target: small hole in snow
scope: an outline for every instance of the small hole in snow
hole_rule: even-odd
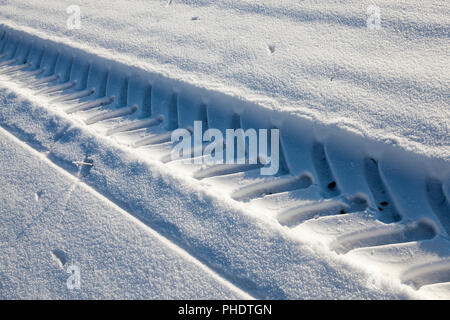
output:
[[[68,259],[67,254],[63,251],[59,249],[54,249],[56,250],[52,250],[51,252],[53,256],[56,260],[60,266],[61,267],[63,266],[67,263]]]
[[[331,189],[331,190],[336,188],[336,183],[337,182],[333,181],[328,184],[328,188]]]

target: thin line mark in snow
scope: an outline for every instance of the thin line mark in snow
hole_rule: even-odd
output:
[[[247,300],[254,300],[255,298],[249,293],[235,285],[234,283],[224,277],[219,273],[197,258],[176,243],[162,235],[156,230],[152,228],[122,208],[116,203],[99,192],[89,185],[85,183],[62,168],[48,158],[20,139],[0,125],[0,133],[2,133],[16,142],[26,150],[30,151],[33,154],[63,175],[74,181],[70,189],[74,188],[77,184],[88,192],[94,195],[124,214],[126,217],[147,230],[151,234],[160,241],[168,246],[172,250],[188,261],[198,266],[208,274],[212,276],[220,283],[221,283]],[[80,166],[79,175],[81,170],[84,166]],[[68,194],[71,194],[73,190],[69,190]]]
[[[80,167],[80,172],[82,167],[84,165],[90,166],[93,166],[93,163],[90,163],[82,161],[73,161],[73,164],[81,166]]]
[[[56,198],[46,206],[42,208],[41,207],[41,212],[28,224],[17,234],[16,239],[17,240],[23,236],[26,232],[28,230],[39,221],[42,216],[43,216],[45,212],[47,212],[50,207],[55,204],[57,205],[60,198]],[[72,183],[69,188],[66,189],[67,191],[66,195],[65,195],[63,204],[62,209],[63,207],[62,213],[64,214],[67,208],[67,205],[74,190],[79,181],[79,179],[81,172],[82,167],[81,165],[77,173],[77,180]]]

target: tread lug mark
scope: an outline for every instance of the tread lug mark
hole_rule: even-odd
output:
[[[50,103],[63,102],[72,101],[70,100],[75,100],[90,96],[95,93],[95,88],[91,88],[87,89],[79,91],[74,91],[76,92],[66,94],[59,97],[50,101]]]
[[[440,283],[450,282],[450,259],[446,259],[439,261],[415,266],[405,271],[401,277],[402,282],[411,286],[418,289],[425,285]]]
[[[231,197],[236,200],[248,200],[252,198],[259,197],[263,196],[267,194],[272,194],[284,192],[299,189],[305,188],[309,187],[312,183],[311,178],[305,175],[303,176],[285,176],[287,175],[276,178],[270,181],[252,184],[241,188],[237,190],[232,193]]]
[[[95,90],[91,88],[86,89],[87,85],[88,74],[90,73],[91,63],[86,62],[79,58],[75,58],[73,64],[72,69],[70,75],[70,80],[68,83],[59,85],[57,90],[64,90],[69,89],[71,90],[64,91],[58,96],[50,102],[61,102],[79,98],[91,95]]]
[[[10,59],[14,57],[16,53],[21,41],[18,39],[13,38],[15,37],[9,37],[6,41],[2,50],[1,51],[7,59]]]
[[[448,235],[450,235],[450,204],[444,193],[443,184],[439,181],[435,179],[429,179],[426,183],[426,191],[428,200],[434,212],[440,221],[442,225],[445,229]]]
[[[149,145],[159,144],[171,141],[172,130],[178,129],[178,93],[171,89],[169,90],[163,88],[157,87],[152,90],[151,102],[152,108],[152,114],[156,116],[156,118],[161,120],[161,125],[169,132],[153,136],[144,137],[134,143],[134,147],[139,147]]]
[[[380,174],[378,163],[375,159],[371,158],[366,158],[364,161],[365,169],[365,173],[367,182],[372,193],[373,198],[375,199],[377,208],[379,212],[379,220],[383,222],[388,223],[397,222],[401,220],[401,216],[400,215],[395,207],[390,195],[384,184],[384,183]]]
[[[137,105],[139,108],[138,114],[139,118],[143,118],[152,117],[151,95],[152,97],[152,86],[149,82],[137,77],[130,77],[128,84],[127,97],[127,101],[129,105]]]
[[[7,65],[12,64],[18,61],[18,59],[16,58],[12,58],[14,59],[10,59],[5,61],[0,62],[0,67],[6,66]]]
[[[368,204],[366,199],[357,196],[349,199],[335,200],[328,200],[307,205],[291,208],[284,211],[279,214],[278,217],[280,224],[292,227],[297,225],[307,220],[324,216],[361,212],[367,209]]]
[[[334,177],[329,164],[328,161],[324,146],[323,144],[317,142],[312,145],[312,155],[313,163],[317,176],[319,180],[318,182],[322,189],[326,198],[330,198],[341,194],[337,185],[335,177]]]
[[[420,221],[407,224],[392,224],[371,229],[354,232],[337,237],[336,241],[331,248],[339,254],[344,254],[354,249],[365,247],[370,247],[398,243],[433,239],[436,235],[436,232],[432,225],[424,221]]]
[[[164,143],[171,141],[171,132],[167,132],[169,133],[160,134],[155,136],[150,136],[143,138],[139,140],[134,143],[134,147],[136,148],[148,145],[152,145]]]
[[[17,81],[24,81],[28,79],[30,79],[30,77],[38,75],[44,72],[46,70],[44,69],[39,68],[37,69],[33,69],[34,64],[31,64],[31,69],[29,70],[24,70],[29,73],[27,73],[17,77],[16,78]],[[16,71],[11,74],[13,75],[21,70],[20,68],[19,70],[14,70]]]
[[[39,79],[33,82],[29,83],[29,87],[30,85],[32,89],[37,89],[44,85],[54,81],[58,79],[60,75],[54,74],[53,75],[47,76]]]
[[[248,171],[261,168],[262,166],[259,164],[220,164],[218,165],[212,166],[208,168],[199,170],[194,173],[193,177],[200,180],[206,178],[217,176],[226,175],[246,171]]]
[[[83,111],[90,109],[96,108],[101,106],[110,104],[114,102],[115,98],[116,97],[112,96],[110,97],[105,97],[87,101],[83,103],[76,105],[66,110],[66,114],[71,114],[76,112]]]
[[[19,47],[16,52],[15,56],[8,60],[4,61],[0,63],[1,69],[5,70],[3,71],[8,71],[8,67],[9,69],[14,63],[23,64],[26,60],[29,54],[31,49],[31,45],[26,41],[21,41]],[[5,54],[2,58],[6,56]]]
[[[172,87],[165,87],[163,83],[157,83],[153,85],[151,97],[152,115],[154,117],[162,119],[162,126],[167,130],[173,130],[178,128],[178,93],[174,91]]]
[[[153,117],[152,100],[152,84],[143,82],[139,79],[130,78],[129,82],[127,102],[128,100],[128,104],[138,105],[138,117],[142,118],[128,123],[119,125],[108,130],[105,135],[109,136],[118,133],[137,130],[154,126],[161,124],[163,117],[161,116]]]
[[[55,70],[55,74],[59,75],[58,76],[57,82],[55,82],[55,84],[60,83],[65,83],[69,81],[70,79],[70,75],[73,65],[74,61],[74,57],[72,55],[63,53],[61,54],[60,54],[56,63]]]
[[[35,75],[35,77],[30,77],[26,79],[24,79],[24,81],[28,86],[32,86],[35,82],[39,84],[40,76],[45,77],[53,75],[55,68],[56,62],[58,58],[59,54],[56,50],[52,50],[47,48],[42,51],[41,56],[42,57],[38,58],[39,62],[39,69],[43,71]]]
[[[75,60],[71,71],[70,78],[72,81],[76,81],[76,86],[73,90],[82,90],[87,88],[87,84],[88,76],[92,67],[92,64],[88,62],[81,58],[77,58],[73,59]]]
[[[146,118],[148,119],[143,119],[137,120],[127,124],[117,126],[110,129],[106,132],[106,135],[109,136],[118,133],[130,131],[137,130],[150,127],[155,126],[160,124],[162,120],[159,118]]]
[[[105,112],[98,115],[93,116],[89,118],[84,122],[88,125],[89,125],[102,121],[106,120],[120,117],[132,114],[138,110],[138,108],[135,104],[134,106],[120,108],[115,110]]]
[[[77,82],[76,83],[76,80],[67,82],[57,85],[51,86],[47,88],[44,88],[36,92],[36,94],[48,94],[64,90],[69,89],[75,86]]]
[[[31,67],[31,63],[25,63],[21,65],[18,65],[12,66],[2,72],[1,73],[5,75],[12,75],[17,72],[25,69]]]
[[[22,81],[26,81],[32,79],[31,77],[36,76],[46,71],[45,69],[40,67],[41,61],[43,57],[45,49],[42,45],[34,43],[31,45],[31,49],[26,58],[26,66],[28,67],[20,66],[12,67],[6,70],[4,74],[11,75],[19,74],[19,76],[15,77],[15,80]],[[20,70],[28,71],[25,75],[23,72],[20,76]]]

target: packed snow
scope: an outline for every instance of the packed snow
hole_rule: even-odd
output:
[[[65,42],[70,41],[96,52],[108,52],[127,61],[204,87],[218,89],[274,109],[304,115],[324,123],[333,123],[366,136],[377,138],[429,156],[450,159],[449,133],[450,117],[449,94],[450,75],[449,46],[450,27],[448,20],[450,9],[448,1],[368,1],[265,0],[261,1],[241,0],[210,1],[204,0],[168,1],[164,0],[142,1],[99,0],[95,1],[55,0],[41,1],[23,0],[9,1],[1,3],[0,18],[23,27],[28,27]],[[81,13],[80,29],[67,29],[67,22],[70,16],[66,9],[72,5],[78,5]],[[374,5],[380,9],[380,29],[367,29],[368,8]]]
[[[449,22],[450,6],[446,1],[316,1],[310,0],[138,1],[7,0],[0,3],[0,109],[0,298],[77,299],[137,298],[148,299],[403,299],[450,298],[450,189]],[[193,120],[211,128],[280,128],[280,170],[276,176],[262,176],[258,166],[220,166],[171,160],[171,131],[177,128],[192,129]]]
[[[2,299],[109,299],[113,298],[132,299],[247,299],[252,298],[220,277],[184,251],[159,234],[150,229],[75,178],[54,165],[41,154],[22,143],[5,131],[1,130],[1,195],[1,216],[0,295]],[[71,273],[66,272],[73,266],[78,267],[80,279],[79,288],[67,287]],[[83,176],[82,165],[79,171]]]
[[[374,287],[369,281],[371,274],[355,266],[353,262],[328,251],[323,245],[311,242],[308,233],[288,234],[261,209],[253,209],[222,198],[221,194],[207,185],[199,186],[172,168],[167,168],[139,149],[123,151],[113,142],[98,138],[93,132],[84,132],[78,121],[68,122],[59,108],[48,106],[49,111],[30,101],[36,99],[28,90],[13,86],[14,92],[9,89],[1,90],[2,103],[1,126],[25,143],[19,143],[2,129],[4,149],[1,155],[3,181],[9,181],[4,187],[15,192],[2,192],[6,218],[3,222],[5,249],[20,248],[29,259],[29,267],[24,269],[23,287],[14,288],[14,278],[23,258],[14,251],[2,256],[7,262],[1,264],[4,276],[2,293],[4,297],[57,298],[75,297],[65,290],[68,276],[52,257],[51,250],[60,250],[80,264],[81,273],[86,268],[87,278],[98,284],[98,290],[90,293],[79,293],[78,297],[148,298],[152,297],[145,289],[151,287],[153,282],[167,286],[153,297],[208,297],[208,283],[201,282],[205,294],[197,295],[180,288],[177,296],[176,282],[165,273],[146,273],[152,256],[170,271],[177,268],[178,260],[161,262],[150,249],[139,242],[152,241],[153,229],[175,243],[197,259],[254,298],[289,299],[309,298],[324,299],[401,299],[423,297],[412,289],[385,275],[380,276],[378,285]],[[31,223],[29,229],[15,227],[17,210],[23,214],[31,210],[34,216],[42,217]],[[134,282],[142,283],[143,292],[128,292],[129,285],[120,286],[132,276],[134,269],[139,273]],[[89,171],[80,171],[74,161],[83,161],[87,151],[94,165]],[[141,240],[141,224],[134,227],[129,215],[133,215],[146,225],[151,234]],[[38,192],[48,205],[46,215],[35,196]],[[98,196],[97,191],[124,209],[125,213]],[[99,287],[111,280],[116,290],[114,294],[106,287]],[[23,230],[22,243],[9,240]],[[148,259],[133,263],[144,250]],[[79,179],[68,178],[60,172],[66,170]],[[44,277],[36,280],[30,266]],[[184,268],[173,275],[184,279]],[[228,297],[244,297],[237,292],[230,292]],[[92,238],[83,230],[83,226],[90,227]],[[40,297],[39,288],[46,288],[46,294]],[[94,274],[96,268],[104,270],[104,274]],[[120,232],[124,227],[129,228],[128,235]],[[62,209],[69,220],[60,218]],[[111,271],[105,261],[114,262]],[[52,236],[48,239],[39,237],[48,233]],[[121,273],[121,268],[125,269],[121,278],[114,271]],[[68,198],[68,190],[73,187],[72,195]],[[59,290],[51,293],[51,285]],[[117,253],[122,260],[114,260]],[[46,106],[46,101],[38,101],[42,105]],[[168,284],[174,282],[175,290]],[[110,277],[119,277],[113,281]]]

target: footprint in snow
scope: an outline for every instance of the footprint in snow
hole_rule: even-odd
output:
[[[51,253],[53,257],[61,268],[66,264],[68,260],[68,256],[67,255],[64,251],[59,249],[54,249],[56,250],[52,250]]]

